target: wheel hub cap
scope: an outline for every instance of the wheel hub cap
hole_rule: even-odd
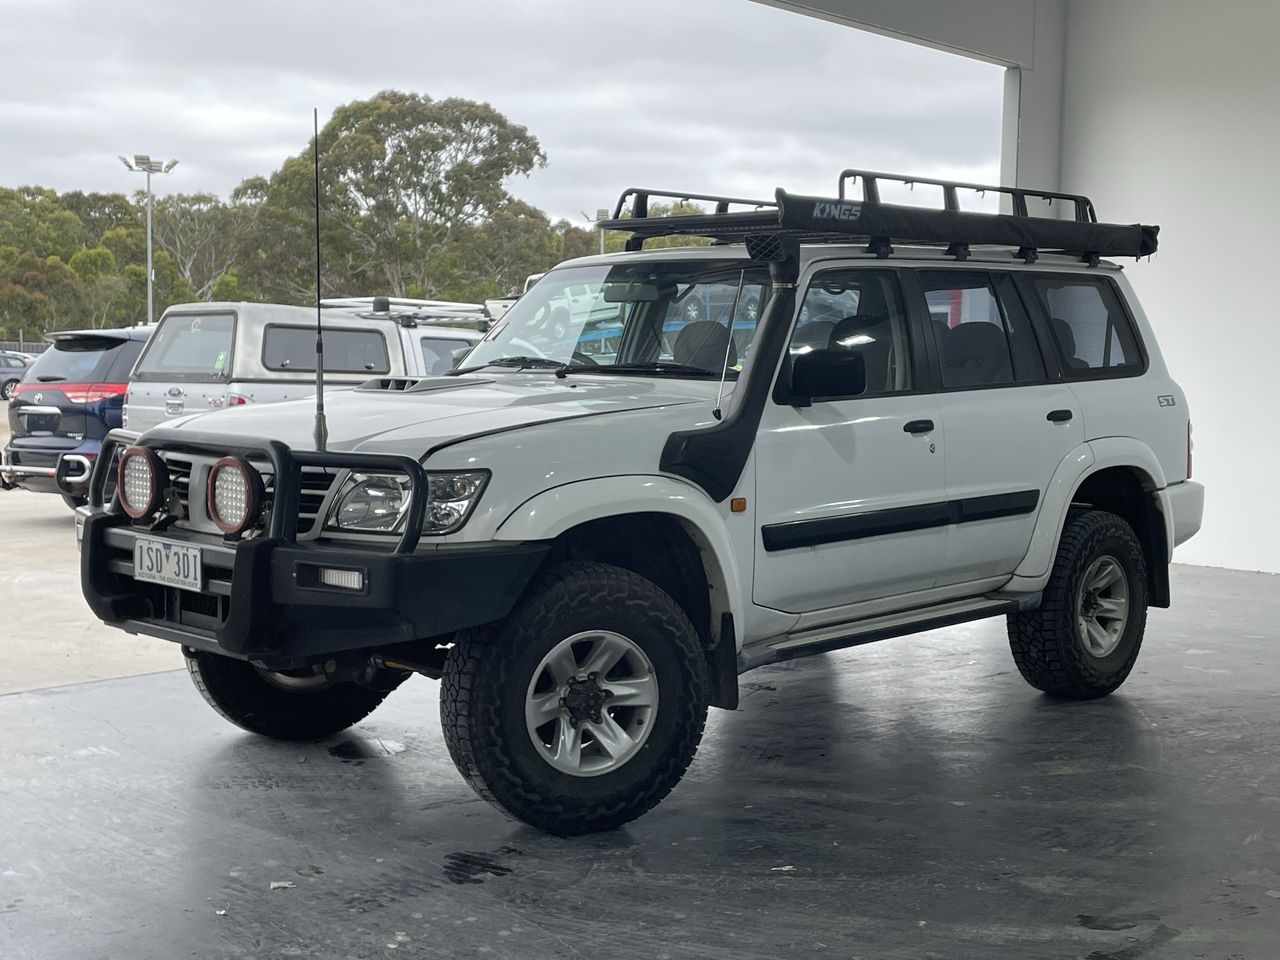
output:
[[[655,671],[647,655],[633,640],[611,631],[587,631],[570,636],[556,644],[543,658],[530,680],[525,703],[526,725],[531,741],[544,760],[559,772],[581,777],[599,776],[617,769],[634,757],[645,744],[658,707],[658,686]]]
[[[561,698],[560,703],[567,711],[571,720],[576,723],[588,721],[599,724],[603,722],[601,710],[608,698],[613,695],[610,691],[602,687],[598,681],[598,674],[593,673],[585,679],[570,678],[565,696]]]
[[[1095,658],[1103,658],[1114,652],[1123,637],[1128,620],[1129,604],[1128,578],[1121,564],[1112,556],[1102,556],[1093,561],[1082,576],[1077,605],[1077,621],[1079,638],[1086,651]]]

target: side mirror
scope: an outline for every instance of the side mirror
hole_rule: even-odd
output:
[[[865,359],[860,352],[843,349],[817,349],[792,357],[791,391],[793,404],[804,405],[816,401],[846,398],[860,395],[866,391]]]

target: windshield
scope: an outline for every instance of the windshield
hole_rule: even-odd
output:
[[[463,371],[498,364],[494,369],[556,368],[567,364],[583,372],[614,373],[641,372],[652,375],[719,378],[727,366],[729,378],[734,378],[749,354],[756,327],[769,287],[766,267],[742,260],[701,260],[651,261],[562,268],[546,274],[515,304],[496,327],[466,358]]]

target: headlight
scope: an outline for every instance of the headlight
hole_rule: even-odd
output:
[[[367,532],[393,532],[399,527],[409,506],[410,488],[408,479],[395,475],[370,475],[353,473],[349,478],[344,491],[340,494],[330,515],[330,525],[339,529]]]
[[[130,446],[120,456],[117,467],[117,488],[120,504],[127,515],[135,520],[151,518],[159,511],[162,492],[168,487],[168,474],[164,463],[153,451],[140,446]]]
[[[398,532],[402,527],[409,507],[411,487],[408,478],[400,475],[352,473],[334,502],[326,523],[328,529],[362,532]],[[476,504],[487,482],[489,474],[483,471],[453,473],[428,473],[428,495],[423,524],[423,533],[434,535],[450,533],[461,527]]]

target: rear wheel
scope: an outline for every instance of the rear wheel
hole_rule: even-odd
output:
[[[1013,658],[1023,676],[1032,686],[1052,695],[1076,700],[1105,696],[1120,686],[1131,672],[1142,644],[1147,610],[1147,575],[1141,548],[1130,526],[1119,516],[1102,510],[1073,513],[1068,519],[1040,608],[1008,617],[1008,631]]]
[[[0,387],[0,398],[7,401],[12,397],[17,381],[15,380],[7,380]]]
[[[613,828],[638,817],[660,801],[679,782],[700,741],[707,714],[706,666],[696,631],[671,597],[649,581],[627,570],[596,563],[565,563],[544,572],[503,624],[461,635],[446,660],[442,682],[441,715],[446,742],[456,765],[478,794],[509,815],[554,834],[573,835]]]
[[[207,702],[226,719],[248,731],[281,740],[319,740],[341,731],[365,718],[386,698],[388,692],[366,688],[350,682],[332,683],[322,676],[306,673],[289,674],[266,671],[247,662],[183,647],[187,667],[196,687]]]

